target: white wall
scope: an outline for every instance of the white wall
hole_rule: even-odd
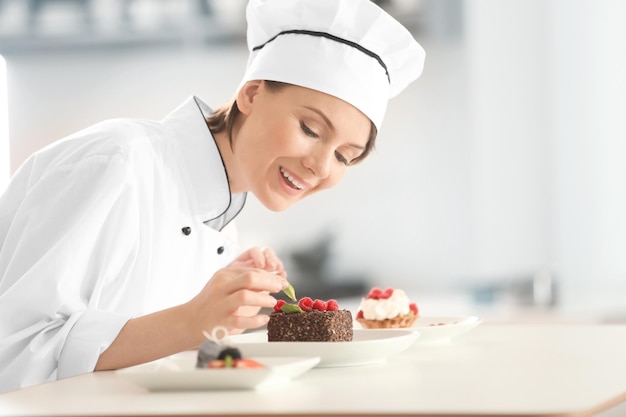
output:
[[[545,48],[549,18],[545,1],[472,1],[468,5],[466,18],[467,72],[468,70],[470,128],[466,137],[471,143],[470,149],[472,188],[471,220],[475,230],[473,246],[475,253],[473,268],[476,274],[486,278],[512,275],[552,267],[553,234],[551,228],[552,200],[551,202],[553,147],[549,111],[548,69],[551,64]]]
[[[8,118],[8,89],[6,73],[6,64],[4,58],[0,54],[0,193],[4,190],[11,176],[10,163],[9,133]]]
[[[550,36],[553,40],[551,48],[555,63],[551,73],[552,116],[554,121],[554,147],[560,153],[554,158],[555,236],[556,260],[565,276],[577,286],[587,288],[608,285],[626,293],[626,44],[626,2],[617,0],[567,2],[561,0],[551,3],[550,13],[553,17]]]
[[[626,14],[626,3],[618,0],[555,0],[503,1],[484,0],[468,2],[466,35],[470,93],[472,171],[473,223],[477,232],[475,241],[476,261],[473,268],[481,275],[500,275],[517,271],[547,268],[553,271],[566,287],[580,291],[603,287],[626,292],[626,96],[626,30],[623,24]]]

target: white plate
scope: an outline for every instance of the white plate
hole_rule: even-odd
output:
[[[252,389],[285,382],[302,374],[317,365],[320,360],[319,356],[315,357],[251,357],[267,367],[256,369],[195,369],[197,351],[190,351],[148,363],[115,371],[116,375],[148,389],[156,391],[173,390],[219,390]]]
[[[417,331],[421,334],[416,345],[433,344],[443,344],[450,343],[452,339],[465,333],[471,330],[483,322],[483,319],[475,316],[419,316],[410,329]],[[384,331],[397,331],[397,329],[380,329]],[[355,321],[355,325],[361,327],[359,323]]]
[[[470,331],[483,322],[483,319],[475,316],[426,316],[424,317],[419,317],[414,323],[412,328],[420,332],[421,336],[419,342],[421,344],[443,344],[451,342],[455,338]]]
[[[401,353],[414,344],[420,335],[416,330],[400,330],[393,332],[370,330],[354,329],[352,342],[267,342],[267,332],[256,332],[231,336],[229,342],[236,346],[247,355],[254,356],[320,356],[320,361],[317,367],[329,367],[350,366],[370,364],[384,361],[387,357]]]

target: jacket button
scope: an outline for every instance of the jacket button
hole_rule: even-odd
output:
[[[220,255],[225,251],[223,250],[225,250],[223,246],[221,246],[217,248],[217,254]]]
[[[191,228],[187,226],[185,228],[184,226],[181,230],[184,235],[189,235],[191,232]]]

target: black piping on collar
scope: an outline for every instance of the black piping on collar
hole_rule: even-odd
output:
[[[292,30],[286,30],[279,33],[262,44],[257,46],[253,47],[252,51],[256,51],[262,49],[266,45],[282,35],[289,34],[301,34],[326,38],[355,48],[369,56],[377,60],[377,61],[384,69],[390,83],[390,76],[386,65],[380,56],[356,43],[336,36],[325,32],[314,31],[306,30],[294,29]]]
[[[197,97],[193,95],[193,99],[206,125],[207,130],[214,143],[216,152],[220,157],[222,164],[228,189],[228,204],[219,215],[211,219],[204,220],[203,223],[210,227],[209,222],[216,220],[225,215],[227,215],[233,201],[233,196],[230,190],[230,183],[225,163],[218,146],[214,135],[208,125],[207,118],[213,111],[202,101]],[[244,207],[247,199],[247,193],[242,193],[243,197],[241,205],[230,217],[226,217],[224,222],[219,229],[219,231],[223,230],[235,217],[237,217]]]

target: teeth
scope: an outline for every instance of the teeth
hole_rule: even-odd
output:
[[[281,167],[280,170],[284,178],[288,179],[297,189],[301,190],[305,188],[304,185],[303,185],[296,180],[290,175]]]

